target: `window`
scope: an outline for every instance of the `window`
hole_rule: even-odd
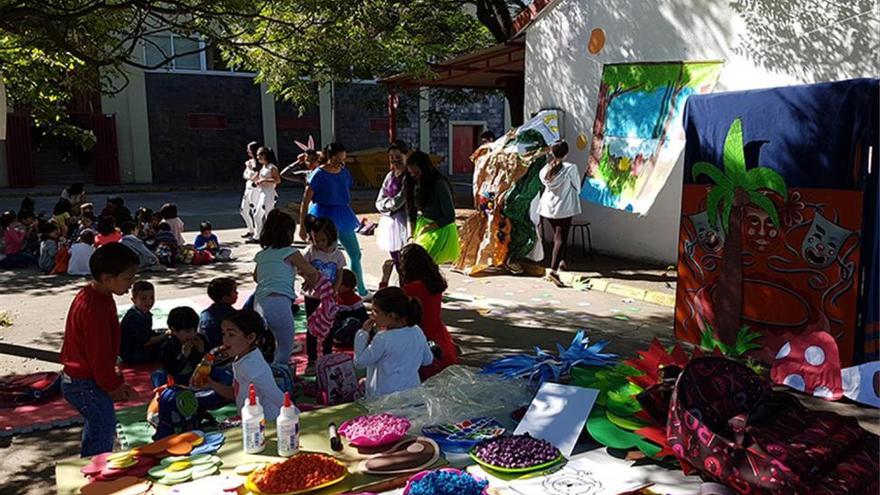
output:
[[[171,69],[172,66],[170,61],[164,64],[161,63],[172,56],[171,40],[171,36],[149,36],[145,38],[145,64],[151,67]]]
[[[144,38],[144,59],[146,64],[154,69],[161,69],[175,71],[220,72],[242,74],[250,77],[252,73],[238,71],[234,68],[230,68],[222,58],[221,52],[217,47],[209,45],[202,39],[171,34],[163,35],[151,35]]]
[[[200,49],[202,46],[201,42],[197,39],[172,35],[173,47],[175,58],[173,61],[173,68],[180,70],[201,70],[201,54]]]

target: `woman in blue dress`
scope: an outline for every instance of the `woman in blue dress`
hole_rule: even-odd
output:
[[[355,231],[359,225],[357,218],[350,205],[350,189],[354,183],[351,173],[344,165],[347,155],[345,147],[339,143],[330,143],[323,151],[325,163],[307,175],[307,183],[300,210],[300,238],[304,241],[308,239],[304,226],[306,213],[319,217],[326,217],[332,219],[338,232],[339,240],[349,258],[349,266],[357,277],[357,290],[361,296],[367,295],[361,262],[361,251]]]

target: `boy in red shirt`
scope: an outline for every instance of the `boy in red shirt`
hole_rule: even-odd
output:
[[[78,292],[71,305],[67,317],[63,344],[60,359],[63,365],[62,392],[66,400],[80,413],[84,420],[81,455],[86,457],[113,450],[116,424],[113,402],[125,401],[133,394],[133,390],[116,371],[115,367],[119,353],[121,334],[115,302],[112,295],[125,295],[131,286],[139,265],[138,256],[122,243],[112,243],[100,247],[90,258],[89,265],[93,280]]]

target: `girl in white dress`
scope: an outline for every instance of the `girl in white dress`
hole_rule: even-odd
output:
[[[406,191],[404,185],[404,181],[406,177],[406,162],[410,147],[404,142],[399,140],[392,143],[388,149],[389,160],[391,168],[384,180],[375,203],[377,210],[382,214],[377,228],[376,237],[378,247],[384,251],[389,252],[395,266],[398,267],[400,252],[410,235],[408,218],[406,211]]]
[[[247,238],[252,238],[255,232],[254,213],[259,194],[259,190],[255,185],[254,181],[259,171],[260,165],[256,158],[256,155],[260,145],[257,142],[253,141],[247,144],[247,152],[249,159],[245,162],[242,177],[245,182],[245,189],[242,198],[240,209],[240,213],[246,225],[247,231],[242,237]]]
[[[261,147],[257,152],[257,159],[261,166],[255,181],[258,197],[255,207],[254,215],[255,237],[248,241],[256,243],[261,231],[267,215],[271,211],[275,208],[277,198],[276,187],[281,181],[280,173],[277,167],[277,159],[273,149],[266,147]]]

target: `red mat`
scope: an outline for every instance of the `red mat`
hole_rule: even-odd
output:
[[[18,434],[44,430],[81,423],[82,419],[77,412],[62,396],[58,395],[50,401],[11,408],[0,409],[0,436],[10,436]],[[159,367],[159,363],[149,365],[126,365],[121,370],[126,383],[132,386],[137,394],[132,400],[115,404],[116,410],[128,407],[142,405],[148,402],[152,397],[152,390],[150,374]]]

